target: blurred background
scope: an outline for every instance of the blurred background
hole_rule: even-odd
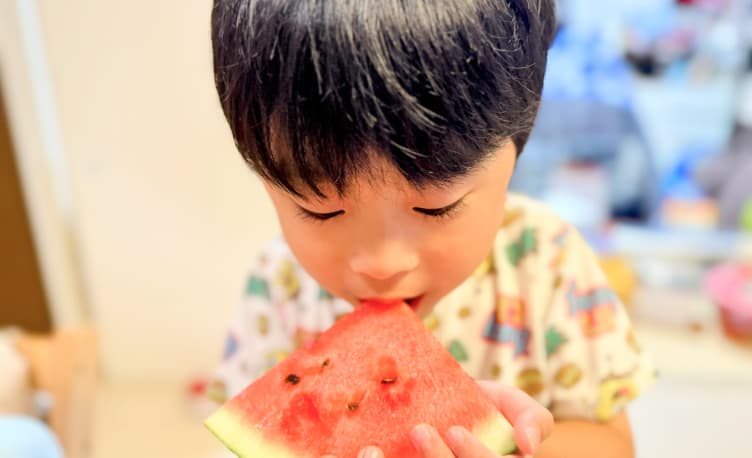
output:
[[[0,414],[24,413],[42,418],[70,457],[228,456],[200,424],[210,407],[202,398],[206,378],[221,356],[225,327],[241,293],[244,273],[256,250],[279,231],[272,208],[236,152],[218,106],[213,86],[208,24],[211,2],[0,0],[0,327],[9,329],[0,333]],[[639,457],[752,456],[752,442],[745,435],[752,423],[752,0],[560,0],[560,29],[551,53],[540,119],[514,178],[513,189],[541,198],[582,229],[597,249],[610,280],[627,305],[643,344],[652,352],[661,373],[659,383],[630,409]]]

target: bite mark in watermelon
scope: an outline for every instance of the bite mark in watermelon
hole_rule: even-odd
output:
[[[427,422],[443,434],[453,425],[464,426],[492,450],[504,455],[516,450],[511,427],[487,396],[424,325],[415,313],[406,305],[379,306],[365,304],[337,322],[309,347],[297,351],[281,362],[224,405],[206,421],[207,427],[230,449],[242,458],[316,458],[329,454],[342,458],[355,458],[363,446],[375,445],[381,448],[387,457],[411,458],[421,456],[410,441],[410,432],[415,425]]]

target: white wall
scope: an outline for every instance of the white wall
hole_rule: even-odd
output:
[[[257,248],[277,232],[276,221],[258,183],[236,153],[215,96],[212,79],[209,34],[210,0],[103,2],[99,0],[37,1],[73,189],[76,229],[86,297],[94,319],[101,332],[105,370],[112,376],[132,378],[169,378],[186,376],[213,366],[220,355],[226,321],[241,292],[244,272]]]

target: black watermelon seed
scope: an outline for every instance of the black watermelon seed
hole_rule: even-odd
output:
[[[347,405],[348,410],[353,411],[357,410],[359,406],[359,403],[357,402],[352,402]]]
[[[326,358],[328,359],[324,360],[321,366],[323,368],[329,366],[330,362],[330,359]]]
[[[290,374],[286,377],[285,382],[295,385],[300,382],[300,377],[294,374]]]

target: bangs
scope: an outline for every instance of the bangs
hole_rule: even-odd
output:
[[[465,175],[496,150],[506,140],[511,139],[520,153],[534,122],[542,88],[547,49],[553,36],[553,6],[547,0],[475,1],[383,0],[370,2],[353,0],[329,1],[216,0],[212,16],[212,30],[215,80],[224,112],[241,155],[263,178],[297,195],[309,190],[321,196],[321,184],[331,184],[342,194],[353,178],[367,172],[375,160],[388,160],[414,186],[436,185]],[[538,8],[520,7],[518,3],[534,3]]]

